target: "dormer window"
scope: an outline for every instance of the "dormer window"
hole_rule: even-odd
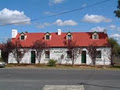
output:
[[[26,33],[23,33],[23,31],[20,35],[20,40],[25,40],[26,38]]]
[[[68,40],[71,40],[72,36],[73,35],[68,35],[67,39],[68,37]]]
[[[98,39],[98,35],[94,35],[94,39]]]
[[[49,40],[50,39],[50,35],[46,35],[46,40]]]
[[[95,31],[92,36],[92,39],[99,39],[99,36]]]
[[[21,35],[21,40],[24,40],[25,39],[25,35]]]
[[[51,39],[51,35],[48,31],[45,35],[45,39],[48,40],[50,40]]]
[[[71,32],[68,32],[66,36],[67,39],[70,40],[72,39],[72,35]]]

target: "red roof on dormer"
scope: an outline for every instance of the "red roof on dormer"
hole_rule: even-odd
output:
[[[45,33],[26,33],[26,37],[27,36],[25,40],[20,40],[19,38],[20,34],[17,34],[16,38],[12,39],[12,43],[13,42],[17,40],[19,40],[22,45],[22,47],[31,47],[34,41],[35,42],[37,40],[43,40],[47,42],[50,47],[62,47],[66,46],[64,44],[65,39],[66,41],[66,37],[67,33],[61,33],[61,35],[59,35],[56,33],[49,33],[51,34],[51,38],[50,40],[46,40],[44,39]],[[72,37],[73,41],[76,41],[76,44],[79,46],[89,46],[89,45],[94,43],[98,46],[104,46],[108,45],[108,38],[107,34],[103,33],[105,32],[100,32],[98,33],[99,37],[100,38],[96,40],[92,39],[92,34],[94,33],[90,32],[70,32],[72,33]]]

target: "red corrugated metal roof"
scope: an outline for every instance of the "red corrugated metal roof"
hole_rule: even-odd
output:
[[[51,47],[62,47],[66,46],[64,44],[65,39],[66,41],[66,37],[67,33],[61,33],[61,35],[59,35],[56,33],[50,33],[51,35],[51,40],[46,40],[44,39],[45,33],[26,33],[27,38],[24,40],[20,40],[19,38],[20,34],[17,35],[15,39],[12,39],[13,42],[17,40],[19,40],[23,47],[28,47],[32,46],[33,42],[35,42],[37,40],[43,40],[47,42]],[[104,46],[108,45],[108,38],[107,34],[104,34],[104,32],[100,32],[98,33],[99,37],[99,39],[97,40],[92,39],[92,34],[94,33],[90,32],[70,32],[72,33],[73,41],[76,41],[76,45],[81,46],[89,46],[91,44],[96,43],[97,46]]]

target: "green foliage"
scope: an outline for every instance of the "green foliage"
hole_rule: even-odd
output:
[[[48,66],[56,66],[57,61],[53,59],[50,59],[48,63]]]
[[[110,58],[111,56],[110,60],[111,58],[111,65],[114,66],[115,60],[115,58],[119,56],[120,50],[120,46],[117,41],[113,38],[109,38],[108,41],[110,45],[111,49],[111,53]]]
[[[118,0],[118,4],[117,8],[119,8],[115,11],[114,12],[116,15],[116,17],[120,18],[120,0]]]
[[[117,55],[120,51],[120,47],[117,41],[113,38],[109,38],[108,43],[109,41],[109,43],[112,48],[112,53],[116,54]]]

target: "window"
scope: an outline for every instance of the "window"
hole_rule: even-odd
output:
[[[50,40],[51,38],[51,34],[48,32],[46,32],[44,37],[46,41],[47,40]]]
[[[99,35],[95,32],[94,34],[93,32],[92,39],[99,39]]]
[[[67,51],[67,58],[72,58],[72,52],[71,51]]]
[[[71,32],[68,32],[66,36],[66,39],[71,40],[72,39],[72,35]]]
[[[101,58],[101,51],[97,51],[96,59],[97,58]]]
[[[24,40],[25,38],[25,36],[23,35],[21,35],[21,40]]]
[[[94,35],[94,39],[97,39],[97,35]]]
[[[45,51],[45,58],[48,59],[50,58],[50,51]]]
[[[68,37],[68,40],[71,40],[72,36],[70,35],[68,35],[67,39]]]
[[[19,38],[21,40],[25,40],[27,38],[27,34],[23,32],[21,32]]]
[[[49,40],[50,39],[50,35],[46,35],[46,40]]]

